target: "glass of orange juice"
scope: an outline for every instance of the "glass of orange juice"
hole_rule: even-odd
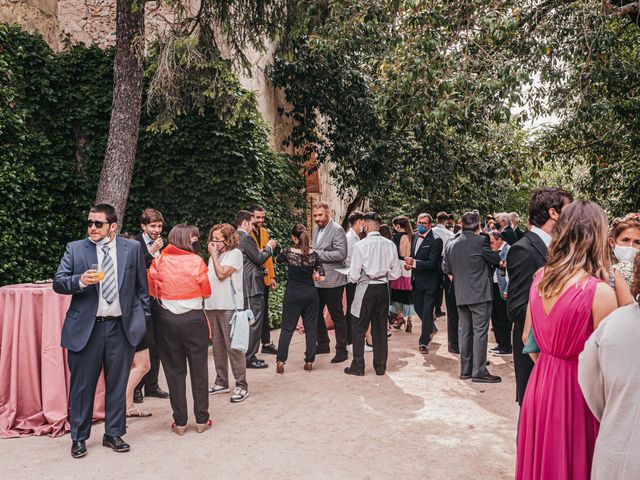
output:
[[[90,265],[90,269],[95,270],[94,276],[98,281],[102,281],[105,277],[105,272],[101,270],[100,271],[99,264],[95,263]]]

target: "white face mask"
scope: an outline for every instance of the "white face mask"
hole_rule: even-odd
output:
[[[625,246],[615,245],[614,249],[614,253],[617,259],[622,262],[633,261],[635,257],[640,251],[640,250],[630,246]]]

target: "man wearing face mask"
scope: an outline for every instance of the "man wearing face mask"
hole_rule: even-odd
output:
[[[246,355],[247,368],[261,369],[269,367],[265,361],[256,357],[260,342],[262,331],[262,326],[266,316],[264,296],[264,275],[262,266],[273,254],[276,244],[275,240],[269,240],[263,249],[259,250],[255,241],[251,235],[253,216],[252,212],[242,210],[236,214],[236,222],[239,239],[239,248],[243,255],[243,272],[245,308],[249,308],[253,313],[256,321],[250,328],[249,346]]]
[[[419,340],[419,349],[422,354],[428,354],[428,345],[432,336],[435,305],[442,274],[440,268],[443,246],[443,240],[435,236],[432,227],[432,217],[427,213],[421,213],[417,219],[417,231],[413,237],[411,247],[411,257],[405,257],[405,270],[412,270],[412,297],[416,313],[421,320],[422,324],[421,334]]]
[[[546,264],[548,248],[552,241],[552,233],[558,218],[564,206],[573,201],[572,194],[560,188],[550,187],[542,187],[534,190],[531,195],[529,205],[529,221],[531,228],[524,233],[523,237],[510,247],[507,257],[507,272],[509,279],[509,291],[507,301],[507,314],[509,319],[513,324],[512,341],[516,382],[516,400],[521,406],[524,397],[526,386],[534,364],[529,355],[521,353],[524,347],[522,337],[531,286],[535,272]]]
[[[101,370],[105,370],[105,431],[102,444],[118,452],[129,452],[130,446],[121,439],[126,431],[126,407],[125,392],[136,346],[141,342],[146,332],[146,317],[150,316],[147,275],[142,248],[138,242],[117,236],[117,213],[111,205],[99,204],[90,209],[87,223],[88,239],[69,243],[54,277],[53,288],[56,293],[73,296],[63,325],[61,345],[68,350],[68,362],[70,373],[69,418],[72,441],[71,455],[76,459],[87,454],[86,441],[90,435],[96,386]]]

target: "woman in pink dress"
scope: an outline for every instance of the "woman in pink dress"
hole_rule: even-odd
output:
[[[589,409],[578,384],[578,355],[582,352],[586,341],[602,319],[617,307],[615,292],[607,283],[610,261],[607,239],[607,214],[595,203],[587,201],[576,201],[563,209],[555,229],[555,238],[549,249],[547,265],[535,275],[531,289],[523,340],[532,328],[541,353],[531,355],[536,363],[528,383],[520,415],[517,446],[516,480],[562,479],[589,479],[598,423]]]

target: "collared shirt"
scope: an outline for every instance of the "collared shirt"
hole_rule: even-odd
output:
[[[153,254],[150,250],[151,245],[155,242],[144,232],[143,231],[142,236],[146,247],[149,252],[153,257],[157,257],[160,253],[160,249],[154,253]]]
[[[427,230],[423,235],[419,234],[418,235],[416,239],[416,243],[414,248],[413,255],[415,256],[420,248],[421,245],[428,234],[430,230]],[[434,234],[435,236],[435,231]]]
[[[317,237],[316,238],[314,244],[315,245],[319,244],[323,236],[327,229],[328,223],[323,227],[318,229]]]
[[[360,239],[359,237],[353,229],[354,228],[350,228],[346,234],[347,242],[347,256],[345,260],[345,266],[348,268],[351,264],[351,259],[353,254],[353,250],[355,245]]]
[[[365,238],[354,245],[349,274],[350,281],[356,283],[358,282],[363,272],[373,280],[368,283],[373,284],[384,284],[401,276],[401,270],[396,247],[393,242],[383,237],[376,231],[369,233]]]
[[[435,237],[440,238],[443,242],[442,256],[444,256],[446,247],[449,241],[453,238],[455,234],[442,225],[438,224],[432,229]]]
[[[115,297],[111,304],[108,304],[102,295],[102,285],[103,281],[98,284],[98,307],[96,316],[121,316],[122,312],[119,300],[119,288],[116,288]],[[111,259],[116,283],[118,283],[117,263],[117,259],[116,236],[106,245],[110,247],[108,253]],[[104,245],[96,244],[96,248],[99,270],[103,269],[104,254],[103,249]]]
[[[547,249],[550,245],[552,241],[552,237],[546,232],[540,228],[532,225],[530,231],[536,234],[540,237],[547,247]]]

